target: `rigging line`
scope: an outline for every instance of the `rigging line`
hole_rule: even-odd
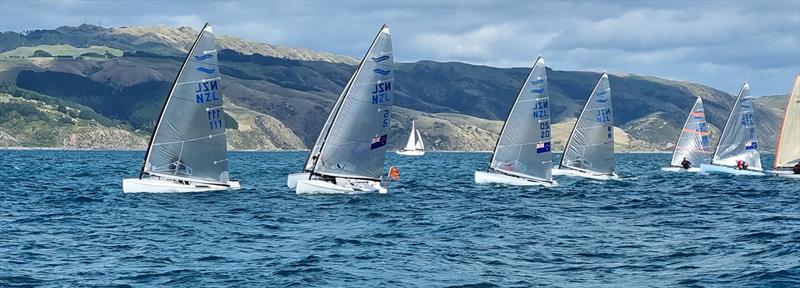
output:
[[[532,99],[524,100],[517,101],[517,103],[522,103],[534,101],[537,101],[549,99],[549,97],[544,97],[542,98],[536,98]]]
[[[202,79],[193,81],[179,82],[175,84],[180,85],[189,84],[200,83],[204,83],[210,81],[217,80],[221,80],[221,77],[216,77],[214,78]]]
[[[154,146],[163,145],[168,145],[182,143],[192,142],[201,140],[205,139],[209,139],[223,135],[225,135],[224,131],[223,133],[213,134],[208,136],[200,137],[193,139],[184,140],[180,141],[167,142],[161,143],[157,143],[153,144]]]
[[[520,146],[536,144],[543,143],[547,141],[538,141],[536,142],[522,143],[518,144],[502,145],[499,146],[505,147],[509,147]]]

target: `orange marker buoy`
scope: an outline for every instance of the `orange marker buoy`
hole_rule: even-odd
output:
[[[398,181],[400,178],[400,172],[398,168],[394,166],[391,166],[389,170],[389,177],[391,180]]]

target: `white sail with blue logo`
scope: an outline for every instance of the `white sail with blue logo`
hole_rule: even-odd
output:
[[[147,175],[165,178],[224,185],[229,183],[227,149],[222,96],[220,88],[220,75],[214,34],[210,25],[206,24],[201,31],[180,71],[163,107],[148,148],[141,176]]]
[[[710,162],[710,154],[709,135],[702,99],[698,97],[689,114],[678,139],[670,165],[674,167],[680,167],[684,158],[691,162],[692,166],[698,167],[702,164]]]
[[[749,84],[745,82],[732,109],[722,133],[712,160],[711,164],[722,166],[733,167],[737,167],[737,161],[741,160],[748,164],[748,170],[762,171],[762,165],[758,149],[758,143],[753,104]]]
[[[546,66],[543,59],[539,57],[536,61],[522,87],[512,107],[501,131],[489,165],[489,172],[505,174],[537,181],[552,183],[551,135],[550,128],[551,124]]]
[[[392,51],[391,38],[388,27],[384,25],[376,37],[350,84],[343,93],[344,97],[332,120],[320,149],[319,157],[312,170],[312,175],[316,175],[356,179],[380,180],[382,175],[390,125],[390,118],[392,102],[392,87],[395,72]]]
[[[560,163],[560,169],[567,169],[592,174],[615,175],[614,145],[613,118],[611,91],[607,74],[604,73],[596,85],[577,121],[568,140],[565,150]]]

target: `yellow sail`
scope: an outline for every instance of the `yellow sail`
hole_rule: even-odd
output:
[[[788,99],[782,126],[779,136],[774,165],[774,169],[784,168],[788,168],[793,166],[800,161],[800,75],[797,75],[793,88]]]

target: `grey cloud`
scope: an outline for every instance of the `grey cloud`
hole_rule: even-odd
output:
[[[800,70],[800,1],[674,1],[580,1],[576,2],[512,1],[237,1],[110,1],[56,1],[40,2],[0,0],[0,30],[23,30],[81,24],[85,17],[90,24],[100,22],[105,26],[146,26],[158,24],[199,26],[202,21],[212,21],[217,32],[258,41],[330,52],[360,58],[378,27],[385,22],[392,27],[396,57],[403,61],[432,60],[465,62],[503,67],[528,65],[540,53],[555,70],[604,70],[658,76],[702,83],[735,93],[743,80],[751,80],[755,95],[785,93],[793,78]]]

